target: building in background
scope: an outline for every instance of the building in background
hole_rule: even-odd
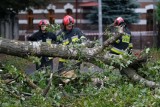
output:
[[[155,15],[156,13],[155,9],[156,9],[157,0],[138,0],[136,1],[140,3],[140,8],[136,9],[135,11],[138,13],[140,13],[140,21],[137,23],[132,24],[130,27],[131,31],[132,31],[134,46],[137,48],[143,49],[147,47],[151,47],[155,46],[157,41],[156,42],[157,31],[156,26],[157,28],[156,23],[156,19]]]
[[[18,22],[19,24],[19,34],[20,38],[22,38],[27,35],[29,35],[38,30],[38,24],[41,19],[48,19],[52,24],[56,23],[61,24],[63,19],[64,15],[68,14],[73,16],[75,19],[75,26],[76,26],[83,30],[83,31],[88,37],[92,38],[97,36],[98,34],[98,25],[96,26],[91,24],[89,20],[87,20],[86,15],[91,11],[93,6],[97,6],[97,0],[65,0],[67,1],[62,0],[58,0],[56,3],[52,3],[50,4],[45,8],[37,9],[39,8],[34,7],[30,8],[25,11],[21,11],[18,16],[19,20]],[[132,32],[133,38],[133,40],[135,48],[143,48],[153,46],[155,42],[156,28],[156,23],[154,15],[155,14],[156,0],[138,0],[136,1],[140,3],[140,8],[139,8],[135,10],[136,12],[140,13],[140,21],[129,26]]]
[[[61,24],[62,22],[63,17],[67,14],[73,16],[75,19],[75,26],[79,27],[80,28],[85,31],[85,30],[89,31],[93,29],[92,28],[89,20],[86,19],[86,15],[90,10],[91,12],[91,6],[96,6],[97,4],[96,0],[95,1],[79,0],[67,0],[67,2],[63,0],[60,0],[53,4],[49,4],[46,8],[37,9],[39,8],[30,8],[25,11],[21,11],[18,16],[19,18],[19,35],[28,35],[38,30],[38,24],[41,19],[48,19],[52,25],[53,24],[56,23]]]

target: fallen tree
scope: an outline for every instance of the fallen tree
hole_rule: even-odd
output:
[[[117,40],[123,33],[116,33],[116,34],[105,41],[103,46],[98,45],[90,48],[86,47],[87,46],[91,43],[89,42],[87,42],[83,45],[75,45],[77,46],[71,45],[66,46],[54,44],[49,44],[41,42],[37,42],[23,41],[12,40],[1,38],[0,41],[0,53],[16,56],[25,58],[29,56],[42,56],[59,57],[67,59],[79,59],[79,57],[80,57],[82,61],[88,62],[96,65],[99,66],[97,63],[95,63],[97,60],[102,62],[107,65],[111,65],[123,72],[132,80],[137,82],[137,81],[145,83],[146,86],[153,88],[159,87],[160,86],[159,84],[152,81],[149,81],[140,76],[136,73],[136,71],[142,64],[143,63],[147,61],[147,57],[145,55],[140,57],[141,58],[134,57],[133,56],[127,58],[123,56],[110,55],[107,50],[111,44]],[[27,78],[28,83],[34,88],[36,88],[38,87],[34,84]],[[112,60],[115,58],[121,60],[121,64],[119,63],[115,63],[117,62]]]

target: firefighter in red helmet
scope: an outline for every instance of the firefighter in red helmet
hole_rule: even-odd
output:
[[[66,45],[70,44],[71,43],[75,43],[80,42],[82,38],[85,38],[83,33],[82,32],[79,28],[74,28],[75,21],[73,17],[69,15],[67,15],[63,18],[62,25],[63,23],[63,28],[59,33],[58,31],[57,38],[61,38],[60,37],[62,38],[58,40],[58,42],[63,44]]]
[[[56,42],[56,35],[54,33],[50,32],[49,33],[46,29],[49,24],[49,21],[47,20],[41,20],[38,25],[39,29],[39,30],[31,35],[32,36],[27,37],[27,40],[30,41],[45,42],[49,43],[50,44]],[[40,66],[39,64],[36,65],[36,69],[39,70],[41,68],[48,67],[49,65],[52,69],[53,67],[52,58],[43,56],[39,57],[41,58],[40,62],[41,62]]]
[[[128,29],[124,20],[122,17],[117,17],[114,21],[113,25],[115,26],[113,27],[121,27],[122,28],[122,32],[125,34],[120,37],[119,38],[115,43],[114,42],[112,46],[113,46],[111,49],[111,53],[117,54],[117,55],[121,54],[125,54],[124,53],[126,50],[129,54],[131,51],[131,50],[133,47],[131,40],[131,33],[129,29]]]
[[[125,23],[123,18],[121,17],[117,17],[114,21],[114,26],[120,26],[120,24]]]
[[[72,30],[73,27],[75,22],[74,18],[71,16],[67,15],[63,18],[63,22],[62,23],[64,27],[64,29],[69,31]]]
[[[64,16],[64,17],[62,21],[63,28],[62,29],[62,30],[58,32],[57,36],[57,40],[59,44],[68,45],[70,44],[81,43],[86,40],[86,37],[85,36],[79,28],[76,28],[74,27],[75,21],[73,17],[69,15],[68,15]],[[64,63],[68,60],[65,60],[61,58],[59,58],[59,69],[63,68],[64,67]]]

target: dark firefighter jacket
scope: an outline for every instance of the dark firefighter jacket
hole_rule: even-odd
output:
[[[76,43],[80,43],[85,39],[86,39],[84,35],[79,28],[72,28],[72,30],[68,31],[64,29],[60,31],[57,35],[57,40],[59,44],[68,45],[72,43],[72,44]],[[61,58],[60,57],[59,61],[64,62],[66,62],[66,60],[65,60]]]
[[[50,44],[56,42],[56,35],[54,33],[50,32],[42,33],[42,31],[40,30],[37,32],[36,32],[32,35],[28,37],[27,38],[28,41],[33,41],[42,42],[46,42]],[[37,66],[37,70],[38,69],[40,68],[48,65],[48,61],[52,59],[53,58],[49,57],[42,56],[41,59],[41,63],[38,68]]]
[[[133,46],[131,42],[132,37],[131,39],[131,33],[127,27],[123,27],[125,28],[123,29],[125,33],[124,35],[120,36],[118,40],[112,44],[113,47],[111,49],[111,53],[118,54],[123,54],[125,50],[126,52],[126,50],[129,51]]]
[[[42,31],[39,31],[35,33],[27,38],[29,41],[36,41],[47,42],[52,42],[52,44],[55,40],[56,42],[56,35],[51,32],[42,33]],[[49,41],[47,41],[47,40],[48,40]]]

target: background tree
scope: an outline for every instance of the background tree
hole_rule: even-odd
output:
[[[54,3],[54,0],[50,1],[52,0],[1,0],[0,3],[1,4],[0,9],[0,24],[1,28],[0,33],[0,37],[2,37],[10,39],[18,39],[20,38],[16,35],[20,35],[18,33],[19,28],[18,30],[18,15],[19,11],[29,9],[30,7],[39,8],[45,8],[50,2]]]
[[[139,7],[139,4],[135,1],[137,0],[102,0],[102,13],[103,17],[102,15],[103,24],[109,24],[113,23],[114,19],[119,16],[123,17],[126,22],[126,23],[130,24],[131,23],[137,22],[139,18],[139,14],[137,13],[135,13],[135,9]],[[95,6],[92,12],[92,13],[87,16],[92,22],[93,24],[97,24],[98,22],[98,8],[96,7]]]
[[[12,15],[16,15],[19,11],[24,10],[28,7],[33,6],[46,6],[50,0],[1,0],[0,3],[1,4],[0,9],[0,15],[1,13],[0,18],[4,19],[5,18],[4,16]]]

